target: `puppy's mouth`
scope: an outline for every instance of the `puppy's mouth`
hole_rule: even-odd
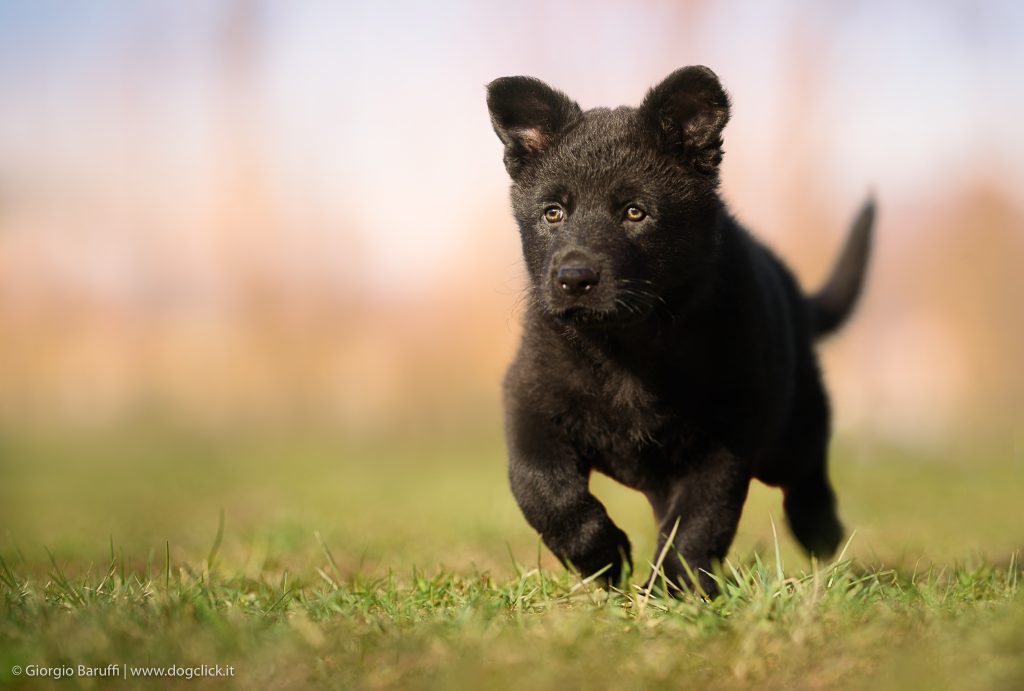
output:
[[[587,307],[570,307],[565,309],[554,311],[553,316],[561,323],[568,326],[597,325],[605,324],[615,319],[615,312],[611,310],[596,309]]]
[[[648,320],[661,306],[668,306],[650,281],[620,278],[605,285],[597,285],[598,290],[572,296],[566,295],[566,291],[555,289],[540,297],[539,301],[545,312],[561,324],[568,327],[603,329],[627,327]]]
[[[566,326],[576,327],[609,328],[627,326],[641,321],[647,316],[646,312],[633,309],[625,309],[621,307],[614,309],[602,309],[580,306],[573,306],[567,308],[551,311],[557,321]]]

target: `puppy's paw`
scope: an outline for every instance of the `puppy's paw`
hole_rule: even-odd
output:
[[[562,562],[577,571],[585,578],[598,574],[595,581],[607,587],[620,585],[622,578],[630,572],[632,568],[630,543],[625,533],[614,525],[605,526],[599,533],[586,540],[577,540],[572,549],[563,552]]]
[[[709,600],[714,599],[719,592],[718,584],[709,574],[707,569],[703,567],[694,568],[691,564],[691,571],[698,581],[694,583],[686,569],[680,563],[676,568],[667,562],[660,570],[651,573],[645,584],[645,589],[662,596],[680,598],[690,593],[695,593]]]
[[[807,553],[821,559],[828,559],[834,555],[844,535],[844,529],[831,502],[800,502],[788,501],[786,505],[787,516],[790,528],[793,534]]]

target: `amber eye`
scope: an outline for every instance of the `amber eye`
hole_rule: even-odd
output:
[[[638,222],[643,220],[647,215],[645,211],[636,206],[629,206],[625,212],[625,218],[632,222]]]
[[[564,213],[563,209],[557,206],[550,206],[545,208],[543,216],[548,223],[560,223],[564,218]]]

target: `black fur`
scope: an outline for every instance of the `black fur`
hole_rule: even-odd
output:
[[[829,409],[813,347],[813,338],[837,328],[850,312],[860,290],[870,243],[873,209],[869,201],[826,288],[811,298],[805,297],[787,268],[730,216],[717,192],[723,129],[729,117],[729,100],[713,71],[701,66],[678,70],[649,92],[640,108],[582,110],[565,95],[530,77],[496,79],[487,89],[492,125],[505,146],[504,162],[512,180],[511,194],[530,282],[522,344],[504,382],[511,488],[527,519],[554,554],[586,575],[606,567],[605,580],[616,583],[630,555],[630,542],[587,488],[594,469],[644,493],[652,504],[661,535],[659,552],[678,518],[679,527],[664,571],[673,584],[688,585],[681,556],[698,576],[706,593],[716,589],[707,572],[724,556],[734,536],[751,477],[784,489],[786,514],[794,535],[809,552],[831,556],[843,534],[827,472]]]

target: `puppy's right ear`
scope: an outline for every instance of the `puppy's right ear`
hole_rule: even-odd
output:
[[[522,76],[497,78],[488,85],[487,101],[493,128],[505,146],[504,161],[506,169],[513,178],[530,162],[546,151],[562,132],[582,114],[580,107],[563,93],[552,88],[538,79]]]

